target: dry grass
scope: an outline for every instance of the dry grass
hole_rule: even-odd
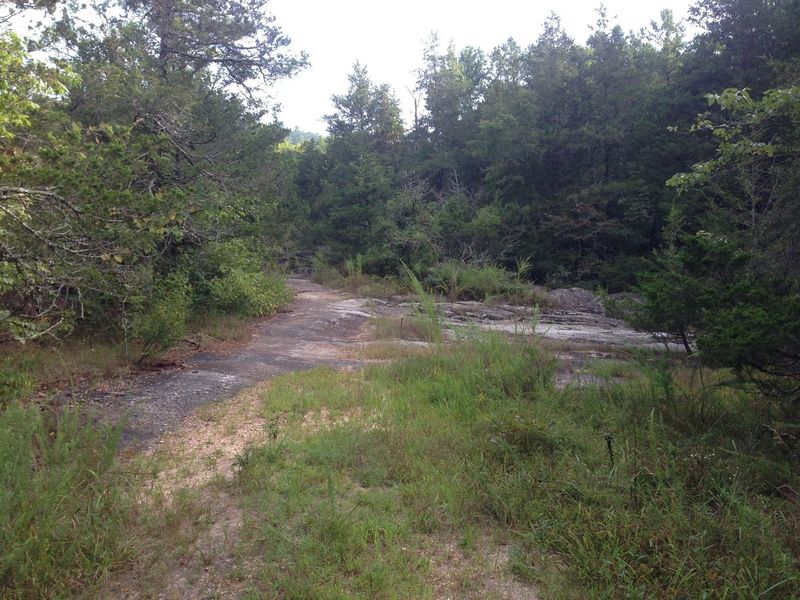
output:
[[[435,345],[422,341],[395,340],[391,341],[384,341],[366,342],[349,351],[349,356],[356,359],[383,361],[427,355],[432,354],[435,350]]]

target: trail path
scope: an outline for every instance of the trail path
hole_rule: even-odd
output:
[[[100,414],[113,421],[126,417],[121,446],[131,449],[142,449],[152,446],[166,433],[174,430],[199,407],[208,403],[224,401],[244,389],[267,380],[278,374],[321,366],[344,368],[361,366],[365,361],[354,360],[346,351],[360,343],[359,330],[374,313],[398,316],[407,315],[411,308],[406,304],[381,303],[376,307],[371,300],[353,297],[297,277],[287,281],[297,295],[286,312],[255,322],[250,340],[231,351],[203,351],[186,356],[179,368],[136,376],[125,391],[95,393],[91,399],[97,404]],[[656,340],[650,335],[633,331],[623,323],[600,315],[577,311],[552,311],[541,315],[539,323],[532,330],[526,317],[530,310],[523,307],[490,308],[476,301],[440,305],[445,327],[457,329],[466,322],[484,329],[539,335],[561,341],[612,347],[616,346],[657,347]],[[584,353],[560,353],[565,363],[583,363]],[[577,381],[569,365],[560,376],[561,384]]]
[[[245,554],[238,555],[247,518],[233,483],[238,458],[267,442],[269,420],[263,411],[273,376],[323,365],[339,369],[357,368],[370,362],[354,350],[374,344],[426,344],[420,341],[375,339],[374,332],[364,326],[371,317],[380,316],[401,323],[415,308],[399,298],[390,303],[352,297],[302,279],[288,279],[296,295],[287,312],[254,323],[250,339],[230,351],[198,352],[185,357],[180,368],[137,376],[125,391],[93,396],[104,418],[114,419],[127,415],[122,447],[145,461],[147,477],[141,493],[142,510],[175,530],[142,533],[153,538],[143,556],[103,582],[96,597],[182,599],[243,596],[259,565]],[[457,338],[465,327],[547,337],[564,346],[556,352],[561,364],[556,385],[591,383],[591,376],[582,375],[582,364],[617,344],[621,346],[651,346],[652,338],[633,332],[620,322],[578,308],[567,311],[550,310],[536,326],[528,307],[492,307],[479,303],[460,302],[438,305],[449,338]],[[478,552],[466,553],[455,532],[443,531],[422,540],[419,554],[430,562],[434,598],[501,598],[513,600],[537,599],[537,589],[512,577],[510,545],[486,532],[477,536]],[[326,407],[303,414],[298,435],[334,424]],[[343,419],[357,418],[357,414],[338,416]]]
[[[353,343],[362,324],[371,316],[367,309],[368,300],[350,299],[344,294],[302,279],[289,279],[289,284],[297,296],[287,311],[256,323],[251,339],[244,346],[229,352],[197,352],[185,358],[181,368],[143,375],[134,380],[127,391],[97,395],[92,399],[102,407],[102,413],[112,418],[127,417],[122,440],[123,447],[144,448],[154,443],[165,433],[174,429],[198,407],[213,401],[221,401],[231,397],[239,391],[284,372],[304,370],[323,365],[339,368],[358,366],[359,362],[345,357],[342,350]]]

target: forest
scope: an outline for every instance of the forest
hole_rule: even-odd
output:
[[[673,333],[714,363],[777,376],[788,394],[800,381],[797,212],[798,8],[795,2],[698,2],[690,17],[703,32],[688,41],[668,10],[640,33],[624,33],[602,10],[585,45],[568,38],[553,15],[535,42],[524,47],[511,38],[488,54],[475,47],[445,47],[432,35],[417,72],[415,122],[404,124],[395,91],[370,79],[366,66],[354,65],[347,90],[336,96],[325,139],[290,143],[279,121],[270,119],[256,89],[302,70],[307,57],[289,49],[289,39],[275,23],[259,18],[263,2],[125,2],[96,8],[90,19],[68,3],[35,3],[52,11],[53,24],[27,43],[9,30],[3,35],[2,168],[2,342],[99,334],[140,344],[147,353],[180,337],[191,314],[213,311],[267,314],[281,299],[280,285],[263,275],[263,264],[306,268],[315,259],[337,266],[357,256],[366,273],[397,277],[405,263],[423,280],[448,263],[508,267],[526,260],[528,278],[550,285],[579,285],[616,292],[638,288],[645,298],[641,325]]]
[[[685,349],[683,361],[718,374],[724,395],[741,392],[783,424],[766,426],[777,445],[770,455],[787,475],[776,486],[797,532],[800,401],[800,0],[696,0],[683,24],[667,9],[639,31],[625,32],[600,5],[585,41],[569,37],[554,13],[526,40],[507,39],[490,51],[429,37],[413,81],[414,119],[405,122],[396,89],[371,78],[366,61],[353,64],[346,89],[335,95],[323,137],[285,128],[264,90],[308,67],[309,58],[269,12],[268,0],[10,0],[0,10],[0,459],[4,486],[20,476],[15,456],[28,455],[35,471],[47,439],[14,437],[21,431],[55,431],[47,416],[30,430],[20,426],[44,414],[31,400],[75,382],[76,373],[52,373],[53,356],[63,351],[84,362],[91,346],[129,366],[148,363],[193,332],[275,314],[291,300],[286,273],[310,273],[327,282],[356,273],[379,288],[481,301],[519,293],[520,286],[579,287],[625,299],[624,316],[639,330],[662,333]],[[74,582],[38,588],[16,555],[0,560],[0,596],[21,597],[64,593]],[[760,587],[732,586],[730,596],[749,597],[756,588],[784,594],[797,583],[798,540],[789,540],[783,558],[767,561],[778,575]],[[702,586],[637,588],[631,597],[692,597]],[[0,492],[0,534],[22,535],[9,515],[18,499]],[[608,589],[584,583],[565,598],[615,589],[611,575]],[[277,597],[323,597],[284,588]],[[18,23],[33,23],[24,36]]]

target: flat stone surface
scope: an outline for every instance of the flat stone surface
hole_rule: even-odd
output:
[[[257,322],[251,339],[238,349],[228,352],[198,352],[184,358],[182,367],[164,371],[141,374],[131,381],[127,390],[122,393],[95,394],[91,399],[99,406],[101,415],[108,420],[126,419],[121,439],[123,447],[141,448],[152,444],[165,433],[177,427],[183,419],[201,405],[227,399],[243,389],[282,373],[305,370],[320,366],[343,368],[360,366],[362,362],[345,358],[342,349],[352,343],[362,324],[371,316],[367,309],[367,300],[349,298],[344,294],[301,279],[290,279],[289,284],[295,293],[295,299],[287,311]]]

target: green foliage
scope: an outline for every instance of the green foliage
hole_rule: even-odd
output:
[[[266,274],[262,259],[249,248],[243,239],[233,239],[225,242],[214,242],[209,244],[200,252],[185,259],[184,268],[192,274],[195,308],[200,310],[225,312],[249,316],[263,316],[275,313],[292,297],[285,283],[284,278],[276,274]]]
[[[135,316],[132,325],[132,335],[141,345],[141,359],[148,357],[155,352],[168,348],[185,335],[191,305],[190,288],[187,277],[180,273],[175,273],[160,282],[145,305],[144,309]]]
[[[642,276],[642,290],[645,296],[640,323],[678,335],[690,350],[687,338],[695,335],[700,356],[712,364],[728,366],[753,377],[761,386],[795,398],[800,391],[800,304],[800,273],[795,228],[787,224],[798,221],[798,205],[794,201],[800,182],[797,177],[800,118],[800,88],[767,90],[758,101],[746,90],[729,89],[708,97],[709,106],[719,105],[722,113],[700,115],[694,129],[711,132],[718,142],[715,158],[694,165],[691,172],[676,174],[668,183],[686,193],[700,188],[714,200],[707,230],[687,235],[672,222],[668,231],[669,245],[657,258],[657,268]]]
[[[38,99],[49,95],[65,93],[66,89],[63,83],[71,81],[71,74],[67,71],[48,67],[42,63],[34,61],[25,52],[22,40],[15,33],[0,31],[0,139],[14,137],[14,130],[31,126],[31,115],[39,109]]]
[[[183,257],[198,255],[208,243],[246,238],[248,246],[278,252],[290,248],[294,169],[290,154],[277,150],[286,133],[278,124],[261,124],[262,107],[253,94],[253,77],[268,83],[296,72],[306,60],[287,51],[289,40],[272,20],[264,18],[262,1],[170,2],[156,9],[151,2],[111,2],[82,7],[67,2],[54,25],[30,43],[51,56],[51,68],[26,57],[21,39],[5,33],[0,40],[0,169],[3,175],[0,187],[0,336],[23,340],[101,331],[114,337],[128,333],[131,307],[162,321],[184,312],[175,299],[146,299],[153,280],[168,280],[180,268],[193,286],[194,308],[209,309],[208,302],[219,301],[229,310],[250,314],[270,313],[285,294],[259,272],[263,261],[207,277]],[[142,315],[135,324],[147,350],[175,338],[166,324],[146,326]],[[86,19],[105,26],[87,28],[80,24]],[[153,341],[163,333],[166,341]]]
[[[404,265],[404,269],[411,289],[417,298],[418,304],[417,313],[414,322],[415,327],[420,334],[423,340],[433,343],[439,343],[443,342],[442,320],[437,308],[434,296],[426,292],[425,288],[416,275],[410,268]]]
[[[530,263],[520,262],[516,274],[493,265],[477,265],[456,261],[447,261],[431,267],[424,283],[429,289],[444,294],[450,301],[465,300],[476,300],[483,301],[495,298],[506,298],[514,301],[529,302],[537,298],[530,285],[522,280],[525,275],[530,272]]]
[[[27,407],[14,404],[0,410],[0,535],[3,541],[0,551],[0,585],[4,596],[16,598],[69,597],[79,594],[84,587],[96,581],[125,558],[126,541],[123,532],[129,509],[124,486],[112,468],[117,439],[116,432],[83,425],[77,413],[65,412],[56,417],[50,417],[35,406]]]
[[[273,274],[269,275],[258,271],[243,271],[235,269],[211,283],[211,295],[214,301],[214,306],[221,310],[236,314],[242,314],[252,316],[262,316],[274,314],[290,300],[291,294],[282,276]]]

